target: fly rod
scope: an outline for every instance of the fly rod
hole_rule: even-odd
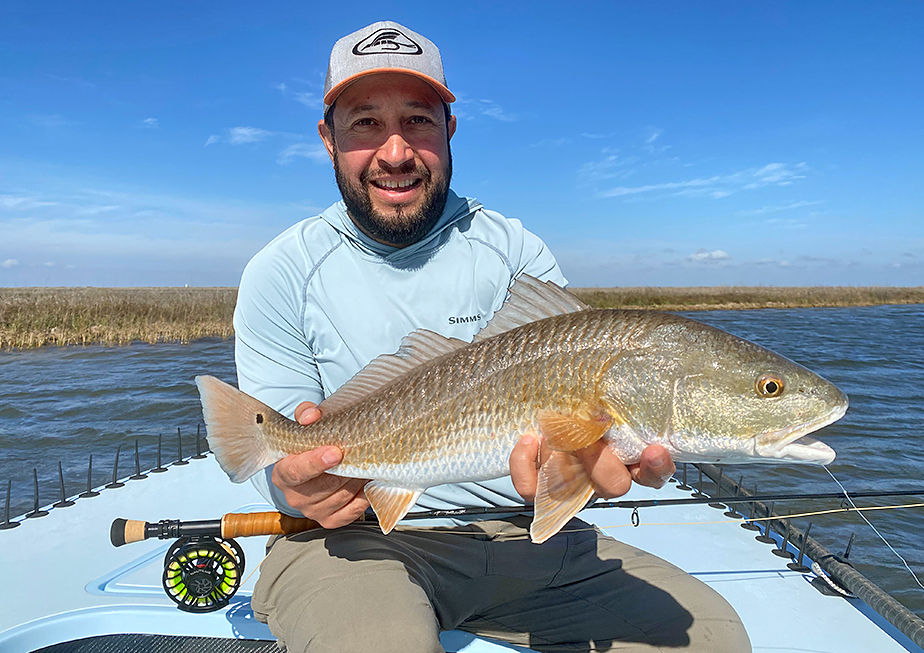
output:
[[[174,539],[165,556],[162,584],[167,595],[181,610],[194,613],[212,612],[227,606],[241,584],[245,565],[244,552],[234,537],[294,534],[321,527],[312,519],[292,517],[278,512],[255,513],[229,513],[218,519],[198,521],[164,520],[154,523],[116,518],[111,525],[110,540],[115,547],[152,538]],[[807,494],[768,494],[745,497],[696,497],[680,499],[663,499],[599,501],[590,504],[586,508],[640,508],[700,504],[710,502],[732,503],[792,500],[848,499],[916,495],[924,495],[924,489]],[[438,518],[533,512],[532,505],[505,506],[424,511],[406,514],[405,519]],[[361,520],[376,523],[375,515],[368,511]],[[633,512],[633,524],[637,520]]]
[[[297,518],[278,512],[260,512],[256,513],[228,513],[219,519],[198,521],[164,520],[152,523],[134,520],[118,519],[113,521],[110,532],[111,543],[116,547],[152,538],[165,539],[198,536],[217,536],[227,540],[236,537],[292,534],[321,527],[316,521],[306,518]],[[905,490],[815,493],[800,494],[784,493],[721,497],[695,497],[675,499],[660,499],[595,501],[584,508],[623,508],[630,509],[715,503],[725,504],[795,500],[851,499],[924,495],[924,489],[909,489]],[[533,505],[523,505],[466,508],[412,512],[404,516],[405,520],[459,517],[533,512]],[[362,521],[373,523],[377,521],[373,515],[365,515]]]

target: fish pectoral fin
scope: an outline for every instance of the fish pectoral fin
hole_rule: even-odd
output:
[[[388,534],[394,527],[407,513],[416,502],[422,492],[399,487],[380,481],[371,481],[365,485],[364,491],[379,521],[380,526],[384,534]]]
[[[542,543],[554,535],[576,514],[589,502],[594,493],[593,485],[580,460],[566,452],[554,451],[539,470],[537,490],[534,505],[535,514],[530,528],[531,542]]]
[[[597,441],[610,429],[614,422],[613,418],[603,410],[595,411],[586,417],[571,415],[549,410],[540,410],[538,414],[539,431],[553,451],[575,451],[586,447]]]

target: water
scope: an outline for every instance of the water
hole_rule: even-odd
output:
[[[163,461],[176,457],[176,428],[182,428],[184,456],[194,452],[196,427],[202,418],[192,377],[205,372],[234,382],[233,345],[230,341],[205,340],[186,345],[134,345],[120,348],[56,348],[0,354],[0,510],[9,478],[13,481],[12,515],[32,510],[32,468],[38,471],[42,504],[58,500],[57,461],[62,461],[69,496],[86,488],[88,457],[94,453],[94,487],[110,481],[117,444],[121,444],[120,477],[134,470],[134,440],[139,442],[142,470],[155,466],[158,434],[164,435]],[[768,347],[827,377],[849,395],[852,404],[846,416],[818,436],[837,451],[837,459],[829,468],[850,490],[924,486],[924,452],[919,445],[924,427],[924,306],[886,306],[878,307],[697,312],[688,315]],[[898,560],[856,514],[813,517],[812,534],[831,550],[842,554],[851,533],[857,535],[850,559],[857,568],[918,614],[924,615],[924,594]],[[839,489],[823,469],[806,466],[749,465],[725,468],[735,480],[743,474],[747,488],[757,484],[761,492],[830,492]],[[870,519],[924,581],[924,508],[866,513]],[[776,504],[778,514],[838,507],[836,501],[809,505],[804,503]],[[858,505],[887,505],[887,499]],[[799,519],[794,523],[804,529],[809,519]],[[902,498],[897,502],[912,503],[916,498]]]

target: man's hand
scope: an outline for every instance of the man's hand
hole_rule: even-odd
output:
[[[581,460],[598,496],[609,499],[624,495],[631,486],[632,481],[654,488],[661,488],[676,470],[667,450],[659,445],[650,445],[643,450],[639,464],[624,465],[602,440],[588,447],[572,454]],[[535,434],[526,434],[514,447],[509,460],[511,476],[515,489],[527,501],[534,501],[538,476],[537,462],[544,462],[550,453],[547,447]]]
[[[289,505],[303,513],[307,517],[316,521],[323,527],[330,529],[346,525],[358,519],[369,506],[363,489],[368,480],[346,478],[324,473],[342,460],[342,451],[336,446],[323,446],[310,451],[289,456],[277,462],[272,474],[272,481],[282,492]],[[295,410],[296,421],[304,426],[320,420],[321,414],[314,403],[304,401]]]

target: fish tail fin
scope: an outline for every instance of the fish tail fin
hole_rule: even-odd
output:
[[[241,483],[283,456],[269,448],[263,427],[271,420],[283,418],[277,412],[243,392],[211,376],[197,376],[195,380],[199,390],[209,445],[221,467],[234,483]]]
[[[545,541],[554,535],[589,502],[594,493],[593,485],[580,460],[564,452],[554,451],[539,470],[537,491],[534,503],[534,517],[530,529],[531,541],[538,544]]]

